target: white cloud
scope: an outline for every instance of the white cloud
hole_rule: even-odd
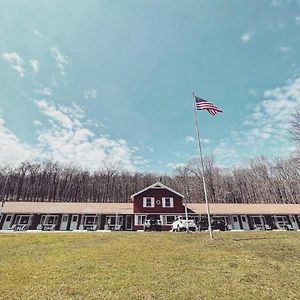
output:
[[[290,51],[290,47],[285,46],[281,46],[283,47],[280,47],[280,51],[283,53],[286,53]]]
[[[38,139],[46,157],[54,161],[79,165],[80,167],[94,169],[100,168],[108,164],[119,165],[130,170],[137,169],[147,162],[135,154],[137,150],[133,147],[130,147],[124,139],[115,140],[107,136],[101,135],[99,136],[84,126],[84,113],[80,107],[76,105],[69,107],[62,106],[58,107],[44,100],[36,101],[37,106],[43,114],[47,116],[51,125],[50,129],[39,131]]]
[[[299,15],[295,17],[295,21],[297,25],[298,24],[299,26],[300,22],[300,15]]]
[[[186,165],[186,163],[168,163],[166,166],[171,169],[174,170],[178,168],[185,167]]]
[[[202,142],[205,144],[206,144],[210,143],[210,139],[208,139],[202,138],[201,141]]]
[[[243,43],[247,43],[253,38],[254,34],[253,32],[248,32],[244,33],[241,37],[241,39]]]
[[[37,37],[42,37],[42,35],[38,30],[34,29],[33,31],[34,35],[39,36]]]
[[[60,73],[63,75],[65,75],[64,69],[66,64],[67,66],[69,63],[68,58],[61,53],[56,47],[51,47],[50,50],[56,62],[57,66],[60,70]]]
[[[38,120],[34,120],[33,123],[35,126],[41,126],[42,124],[42,122]]]
[[[31,59],[30,62],[31,66],[33,70],[34,75],[35,74],[39,73],[40,70],[39,61],[35,59]]]
[[[10,130],[6,128],[4,120],[0,116],[0,141],[1,139],[0,148],[0,165],[6,164],[10,164],[15,165],[23,161],[28,160],[33,160],[41,154],[38,149],[20,141]]]
[[[194,137],[190,136],[186,136],[184,139],[186,143],[191,143],[195,141]]]
[[[91,99],[93,99],[97,97],[97,91],[94,89],[88,89],[90,90],[85,90],[84,93],[84,97],[86,100]]]
[[[17,71],[17,72],[21,78],[25,77],[25,71],[23,65],[23,59],[15,52],[4,52],[2,56],[5,61],[9,63],[12,68]]]
[[[252,88],[253,89],[250,89],[248,90],[249,94],[255,97],[257,96],[257,90]]]
[[[45,123],[38,120],[32,121],[37,128],[36,134],[37,142],[34,146],[24,143],[15,136],[5,125],[4,121],[0,116],[0,137],[1,141],[0,148],[0,164],[16,164],[26,160],[36,161],[44,159],[73,165],[94,170],[110,165],[116,165],[131,170],[140,170],[149,162],[137,155],[138,147],[130,147],[125,139],[113,139],[108,136],[96,134],[86,127],[84,122],[85,118],[84,113],[80,107],[76,105],[70,107],[56,106],[45,100],[38,100],[36,105],[40,112],[46,116],[49,126],[41,126]]]
[[[282,5],[282,1],[280,0],[272,0],[270,4],[271,7],[278,7]]]
[[[75,125],[73,121],[71,119],[69,115],[62,111],[62,109],[57,109],[52,105],[51,105],[45,100],[39,100],[35,102],[38,108],[39,108],[41,112],[47,116],[56,124],[64,128],[68,129],[72,129]]]
[[[52,89],[48,87],[45,87],[40,89],[36,89],[35,88],[34,93],[38,94],[45,95],[49,96],[52,95]]]
[[[220,143],[213,151],[218,163],[225,165],[231,165],[243,156],[248,158],[260,155],[273,156],[286,156],[296,149],[292,143],[291,136],[289,132],[291,116],[296,109],[300,109],[300,77],[288,81],[286,85],[265,91],[263,100],[256,104],[252,109],[249,115],[243,123],[243,127],[239,130],[230,132],[227,138],[224,138]]]

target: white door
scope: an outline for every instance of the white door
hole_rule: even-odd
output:
[[[76,230],[78,226],[78,215],[73,215],[71,220],[70,229],[71,230]]]
[[[249,230],[249,224],[247,218],[247,216],[245,215],[243,215],[241,216],[242,226],[244,230]]]
[[[12,221],[13,216],[12,214],[8,214],[7,216],[6,214],[5,220],[2,227],[2,230],[8,230],[10,228]]]
[[[60,226],[60,230],[67,230],[67,227],[69,216],[68,214],[66,214],[62,215],[62,217]]]
[[[290,220],[292,225],[295,230],[298,230],[299,228],[298,224],[296,220],[295,216],[291,215],[289,215]]]
[[[238,230],[242,229],[240,227],[240,225],[239,220],[237,215],[233,215],[232,217],[233,225],[233,229]]]

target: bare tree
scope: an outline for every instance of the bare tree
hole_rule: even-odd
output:
[[[296,111],[292,116],[291,124],[292,126],[291,133],[293,137],[293,138],[296,142],[300,143],[300,112],[298,111]]]

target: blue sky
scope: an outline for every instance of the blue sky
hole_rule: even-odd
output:
[[[211,101],[225,111],[212,118],[205,110],[198,113],[201,134],[205,154],[214,155],[218,166],[235,166],[254,156],[265,155],[269,157],[285,156],[294,151],[295,146],[288,132],[291,113],[300,106],[300,1],[287,0],[253,1],[132,1],[52,1],[9,1],[2,3],[0,13],[0,139],[0,164],[15,164],[23,160],[40,160],[49,159],[92,169],[100,168],[108,164],[118,164],[131,170],[162,172],[170,173],[177,166],[196,156],[198,152],[196,143],[192,103],[192,93]]]

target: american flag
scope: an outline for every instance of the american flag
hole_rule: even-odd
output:
[[[210,114],[214,116],[215,115],[220,112],[224,112],[222,110],[210,102],[194,95],[194,98],[196,102],[196,106],[197,110],[204,110],[206,109]]]

